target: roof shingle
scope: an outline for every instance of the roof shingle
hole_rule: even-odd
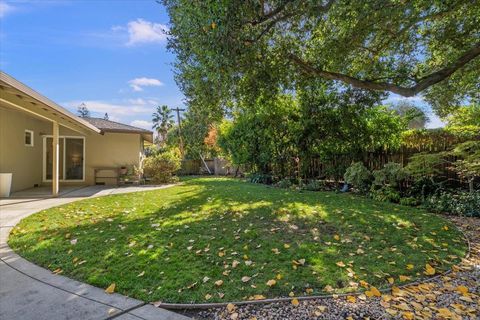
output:
[[[85,117],[81,118],[87,121],[94,126],[101,130],[105,132],[121,132],[130,133],[128,132],[135,133],[145,133],[152,134],[153,132],[145,129],[132,126],[100,118]]]

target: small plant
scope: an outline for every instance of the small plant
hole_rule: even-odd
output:
[[[407,206],[415,206],[419,205],[419,201],[414,197],[403,197],[405,198],[401,198],[399,203],[402,205]]]
[[[179,154],[172,150],[171,150],[148,157],[145,160],[143,170],[144,174],[148,177],[155,183],[166,183],[178,181],[178,177],[174,176],[176,172],[180,169],[181,163]]]
[[[327,188],[326,182],[323,180],[311,180],[306,184],[302,187],[306,190],[313,191],[319,191],[326,190]]]
[[[258,173],[253,173],[249,175],[248,178],[251,183],[267,184],[269,185],[273,183],[273,179],[272,175],[268,174]]]
[[[394,187],[399,187],[401,183],[407,176],[407,174],[401,165],[401,164],[393,162],[387,162],[382,169],[373,171],[374,181],[375,185],[383,186],[388,185]]]
[[[370,191],[370,197],[375,200],[379,201],[388,202],[399,203],[401,198],[400,193],[392,187],[386,186],[387,187],[382,187],[378,189],[374,188]]]
[[[429,197],[425,203],[425,207],[430,210],[437,213],[444,213],[454,215],[462,215],[467,216],[480,217],[480,191],[470,192],[460,192],[454,193],[443,191],[436,195]]]
[[[290,179],[285,178],[285,179],[280,180],[275,186],[279,188],[282,188],[287,189],[291,187],[292,187],[293,184],[292,183]]]
[[[366,193],[370,188],[372,181],[372,174],[361,162],[357,162],[348,167],[345,173],[344,178],[346,183],[351,184],[355,187],[360,191]]]

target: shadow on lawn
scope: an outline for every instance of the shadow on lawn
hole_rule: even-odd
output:
[[[414,275],[421,270],[425,262],[442,261],[450,254],[461,254],[461,250],[454,248],[453,239],[440,232],[445,222],[420,210],[410,209],[411,214],[403,207],[375,202],[350,195],[306,192],[301,193],[270,188],[227,179],[198,179],[186,181],[175,190],[169,189],[87,200],[48,210],[27,219],[35,222],[35,230],[15,231],[9,242],[12,247],[28,259],[53,270],[61,267],[65,275],[103,288],[115,281],[119,292],[147,301],[196,302],[204,301],[205,294],[213,294],[211,301],[236,300],[256,294],[268,296],[286,296],[291,290],[300,295],[308,288],[313,288],[315,293],[321,292],[326,285],[347,290],[355,289],[351,283],[361,279],[379,286],[387,285],[386,278],[390,275]],[[335,264],[339,261],[350,263],[357,279],[349,277],[347,271]],[[266,281],[275,278],[279,273],[282,277],[273,288],[265,286]],[[292,260],[306,259],[305,265],[293,269]],[[215,286],[213,282],[222,278],[225,283],[220,287]],[[412,271],[405,271],[406,263],[416,265]],[[51,210],[57,210],[55,218],[46,218]],[[241,281],[243,275],[253,278],[247,284]],[[451,250],[443,251],[442,242],[448,243]],[[235,269],[231,267],[234,260],[241,262]],[[226,295],[222,300],[215,294],[222,292]],[[71,244],[71,239],[77,239],[76,245]],[[203,284],[204,276],[211,279]],[[248,267],[244,261],[253,261]],[[365,254],[356,253],[360,248]]]

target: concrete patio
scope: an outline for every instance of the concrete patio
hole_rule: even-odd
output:
[[[16,319],[118,319],[145,319],[186,320],[186,317],[119,294],[106,294],[103,289],[98,288],[55,274],[24,259],[10,249],[7,242],[9,232],[21,219],[41,210],[86,198],[117,194],[152,190],[170,187],[171,185],[161,186],[131,186],[119,187],[97,186],[64,188],[58,198],[53,198],[49,195],[42,193],[41,187],[13,194],[11,198],[0,200],[0,318],[5,320]]]

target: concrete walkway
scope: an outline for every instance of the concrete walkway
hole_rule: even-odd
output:
[[[58,198],[34,198],[0,199],[0,320],[19,319],[30,320],[83,319],[154,320],[185,320],[189,318],[119,294],[106,294],[103,289],[79,282],[60,275],[56,275],[47,270],[25,260],[11,250],[7,244],[8,235],[10,231],[21,219],[41,210],[90,197],[95,197],[113,194],[134,192],[165,188],[172,185],[156,186],[133,186],[117,188],[110,188],[103,186],[95,186],[72,190],[63,194]]]

